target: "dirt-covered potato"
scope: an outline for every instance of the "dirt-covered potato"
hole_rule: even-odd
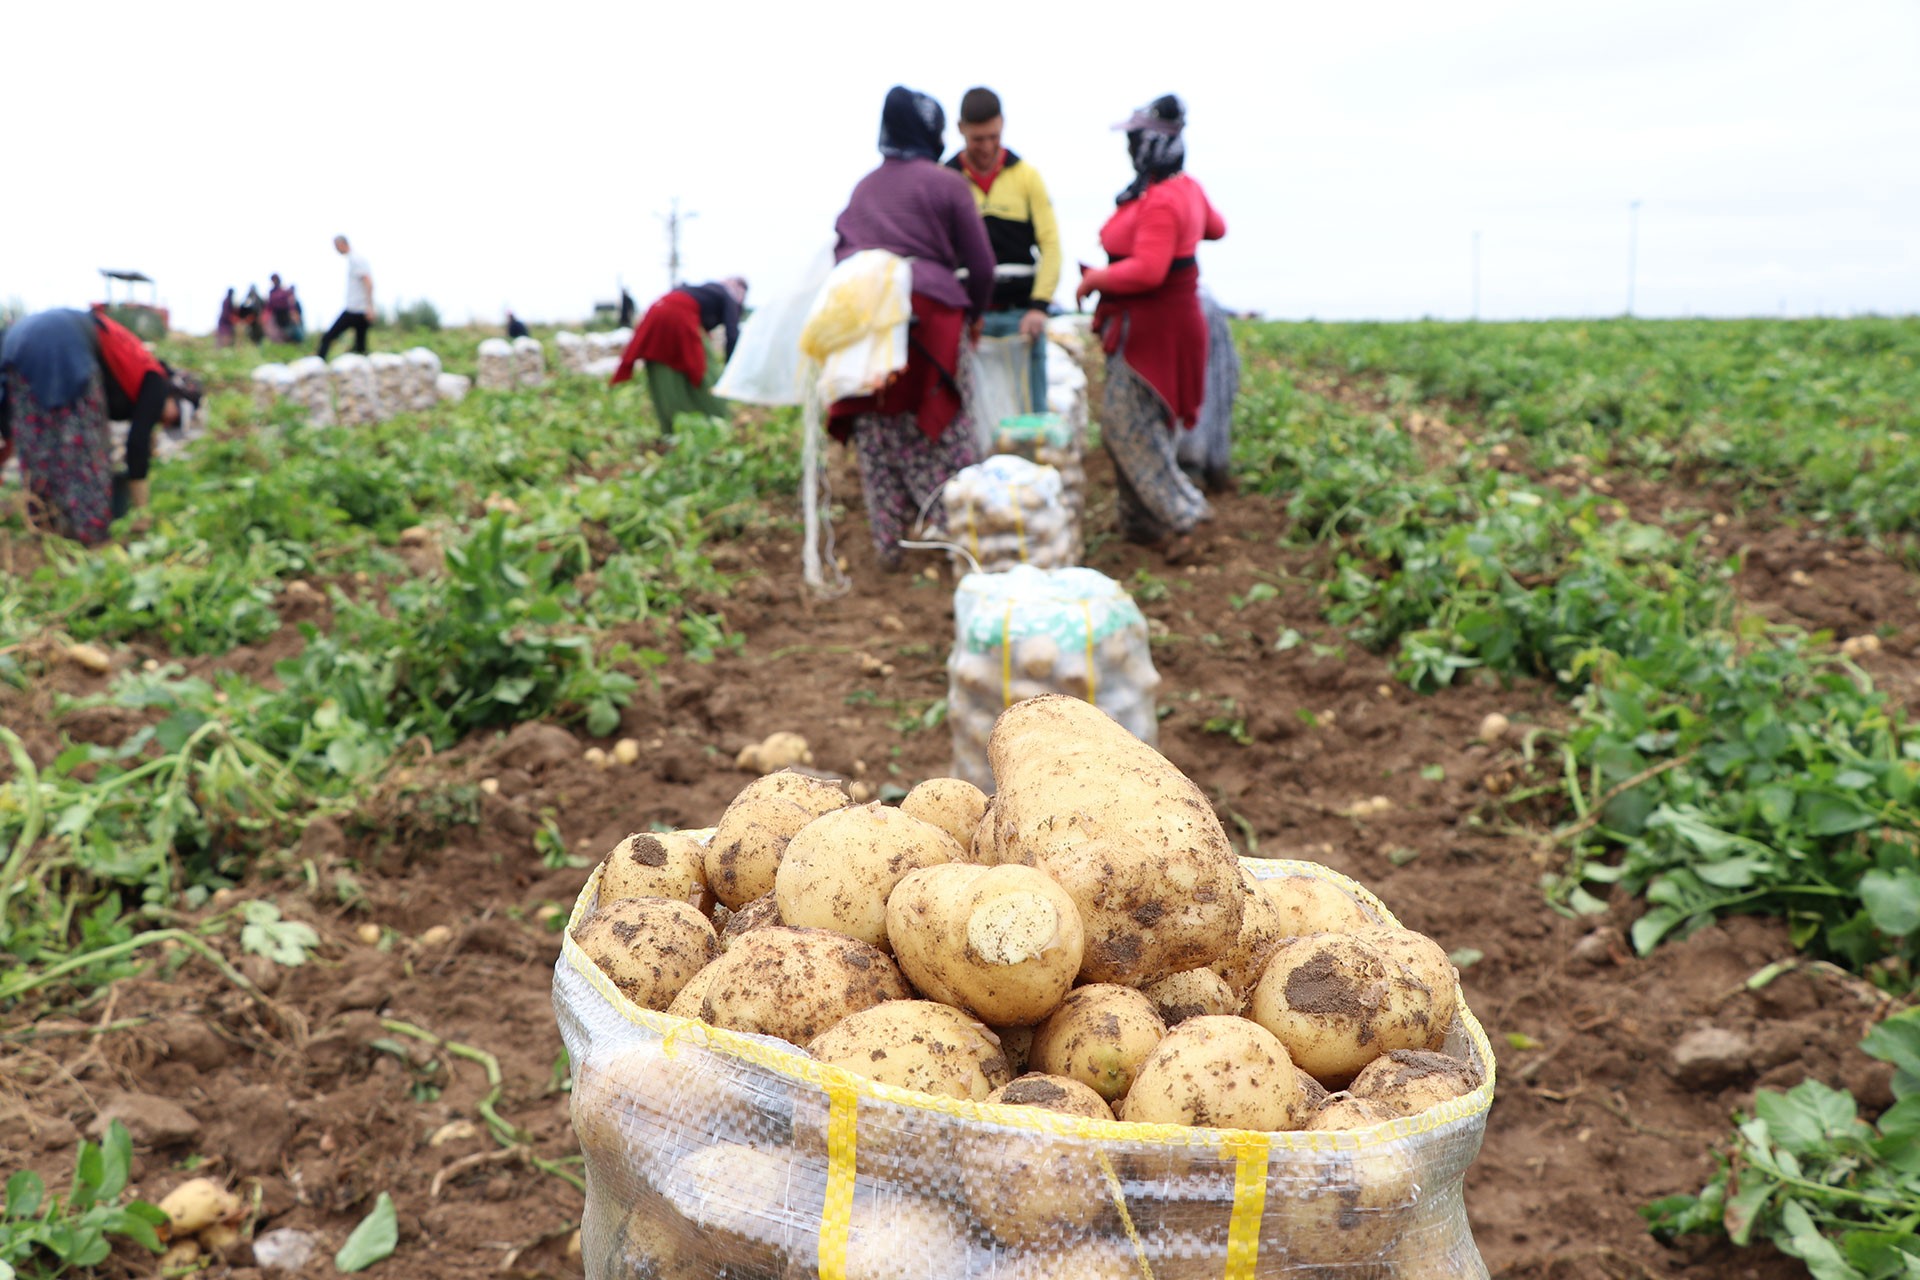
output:
[[[722,1142],[690,1151],[675,1162],[658,1187],[670,1209],[697,1231],[710,1264],[726,1264],[729,1275],[735,1266],[778,1272],[788,1256],[817,1238],[818,1227],[804,1221],[824,1200],[827,1177],[826,1165],[786,1150],[776,1155],[738,1142]]]
[[[780,926],[786,923],[780,916],[777,900],[770,892],[730,913],[719,933],[722,950],[728,949],[743,935],[759,928]]]
[[[965,851],[941,829],[888,806],[872,803],[831,812],[811,823],[790,841],[776,871],[774,890],[782,920],[794,927],[830,929],[887,950],[887,900],[902,878],[916,869],[962,860]]]
[[[971,1216],[1004,1244],[1036,1246],[1069,1240],[1090,1230],[1117,1229],[1112,1196],[1099,1159],[1099,1147],[1092,1142],[1042,1130],[995,1130],[976,1133],[960,1144],[958,1159],[966,1173],[963,1184]],[[1113,1118],[1105,1103],[1078,1082],[1029,1075],[1022,1080],[1043,1082],[1023,1089],[1017,1084],[1009,1087],[1014,1096],[1063,1095],[1078,1109],[1089,1100],[1099,1108],[1098,1120]],[[1010,1090],[999,1090],[992,1098],[1005,1101]],[[1078,1092],[1066,1095],[1062,1085],[1071,1085]]]
[[[895,1280],[902,1276],[961,1276],[969,1273],[971,1250],[966,1227],[949,1206],[919,1197],[878,1196],[858,1195],[848,1232],[844,1274],[847,1280]],[[815,1280],[819,1274],[817,1237],[812,1246],[797,1247],[780,1280]]]
[[[942,1096],[979,1101],[1010,1080],[1011,1073],[997,1041],[986,1026],[957,1009],[932,1001],[896,1000],[853,1014],[807,1044],[808,1052],[818,1060],[887,1084]]]
[[[1172,975],[1146,988],[1144,992],[1165,1024],[1170,1028],[1190,1018],[1201,1016],[1230,1016],[1239,1014],[1243,1002],[1231,989],[1225,979],[1212,969],[1195,969]]]
[[[1114,1118],[1112,1109],[1106,1100],[1085,1084],[1071,1078],[1032,1072],[1021,1075],[1008,1084],[996,1089],[985,1099],[986,1103],[1036,1107],[1086,1119],[1109,1120]]]
[[[670,1056],[657,1042],[631,1046],[611,1054],[589,1056],[575,1064],[570,1102],[573,1124],[582,1149],[591,1164],[603,1169],[633,1168],[646,1176],[657,1176],[692,1144],[703,1144],[762,1126],[725,1082],[725,1066],[704,1049],[683,1045]],[[663,1134],[676,1135],[678,1142],[661,1141]]]
[[[724,812],[705,853],[704,866],[713,895],[732,910],[772,891],[777,868],[791,838],[817,817],[848,805],[848,797],[837,785],[788,769],[762,777],[742,790]]]
[[[601,901],[574,930],[574,940],[630,1001],[649,1009],[666,1010],[683,986],[720,953],[719,941],[709,921],[698,909],[683,901],[651,897]]]
[[[244,1207],[239,1197],[216,1181],[203,1177],[187,1180],[166,1194],[156,1206],[167,1215],[169,1228],[175,1238],[190,1236],[221,1221],[240,1217]]]
[[[1072,898],[1044,873],[1022,866],[985,867],[955,862],[909,872],[893,890],[886,907],[885,931],[902,972],[923,995],[964,1010],[992,1025],[1033,1025],[1052,1013],[1066,997],[1080,968],[1084,945],[1080,916]]]
[[[1018,1074],[1026,1072],[1032,1045],[1034,1028],[1030,1026],[1009,1027],[996,1026],[990,1028],[1001,1042],[1003,1052],[1008,1059],[1010,1070]]]
[[[1232,949],[1213,963],[1210,968],[1223,979],[1243,1005],[1264,968],[1266,962],[1285,934],[1279,909],[1260,888],[1261,882],[1242,866],[1240,873],[1246,893],[1240,930]]]
[[[1431,990],[1377,944],[1353,934],[1319,934],[1289,939],[1275,952],[1253,994],[1247,1015],[1278,1037],[1295,1063],[1330,1088],[1342,1087],[1373,1059],[1390,1050],[1427,1047],[1433,1025],[1442,1017]]]
[[[1296,1069],[1296,1078],[1300,1091],[1300,1100],[1295,1109],[1296,1118],[1308,1117],[1312,1115],[1323,1105],[1330,1095],[1328,1090],[1309,1073],[1302,1069]]]
[[[987,796],[978,788],[962,778],[931,778],[915,786],[899,803],[902,812],[938,827],[947,832],[962,849],[969,849],[988,804]]]
[[[1141,1066],[1117,1113],[1123,1121],[1272,1131],[1293,1128],[1298,1090],[1295,1068],[1281,1042],[1258,1025],[1236,1016],[1199,1016],[1188,1019],[1168,1032]]]
[[[696,1019],[701,1019],[706,993],[714,974],[713,966],[709,963],[685,983],[665,1011],[672,1016]]]
[[[1458,998],[1459,982],[1458,972],[1446,952],[1437,942],[1417,932],[1402,928],[1376,926],[1356,931],[1357,935],[1379,946],[1385,953],[1399,961],[1420,982],[1428,988],[1436,1014],[1426,1043],[1417,1047],[1436,1050],[1442,1047],[1453,1021]]]
[[[994,865],[1001,862],[997,849],[992,800],[990,796],[980,822],[976,826],[968,843],[970,861],[983,865]]]
[[[1469,1094],[1480,1085],[1480,1075],[1472,1065],[1443,1053],[1415,1050],[1395,1050],[1375,1060],[1357,1075],[1348,1089],[1351,1094],[1394,1116],[1412,1116],[1436,1104]]]
[[[1096,984],[1073,990],[1054,1013],[1036,1027],[1028,1062],[1032,1070],[1081,1081],[1110,1103],[1122,1098],[1132,1086],[1139,1067],[1168,1032],[1146,996],[1133,988],[1112,984]]]
[[[889,1000],[909,1000],[912,991],[889,956],[874,947],[832,931],[784,927],[766,927],[744,935],[709,966],[712,971],[700,1016],[709,1024],[738,1031],[776,1036],[801,1047],[847,1016]]]
[[[988,748],[997,789],[992,809],[997,862],[1036,866],[1059,882],[1079,907],[1087,938],[1081,980],[1141,987],[1179,971],[1210,965],[1232,949],[1239,935],[1246,893],[1237,859],[1216,815],[1201,790],[1157,752],[1132,736],[1102,710],[1076,698],[1051,694],[1015,704],[1000,715]]]
[[[1413,1215],[1418,1183],[1406,1144],[1389,1142],[1341,1152],[1272,1152],[1266,1208],[1271,1229],[1285,1248],[1289,1267],[1351,1267],[1384,1260],[1384,1254],[1405,1229]]]
[[[1392,1118],[1392,1114],[1368,1100],[1344,1091],[1328,1095],[1308,1119],[1304,1128],[1315,1131],[1350,1130],[1370,1127]]]
[[[1259,880],[1259,890],[1277,910],[1281,937],[1297,937],[1320,933],[1342,933],[1372,927],[1377,923],[1362,904],[1334,883],[1316,876],[1290,875]]]
[[[712,910],[713,900],[704,865],[705,849],[697,837],[687,832],[633,832],[620,841],[606,857],[598,892],[601,901],[658,896],[687,902],[704,914]]]

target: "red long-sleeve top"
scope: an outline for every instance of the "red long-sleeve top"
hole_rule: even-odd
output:
[[[1153,184],[1141,197],[1118,207],[1101,230],[1101,245],[1115,261],[1110,266],[1086,270],[1085,279],[1104,294],[1124,295],[1149,292],[1164,283],[1174,260],[1193,256],[1201,240],[1220,240],[1226,233],[1225,221],[1196,181],[1183,173]]]

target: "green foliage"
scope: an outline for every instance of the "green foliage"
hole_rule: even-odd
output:
[[[0,1277],[20,1276],[30,1280],[50,1280],[74,1270],[94,1268],[109,1257],[115,1238],[126,1239],[157,1254],[164,1248],[155,1230],[168,1220],[155,1205],[137,1200],[121,1203],[120,1197],[130,1177],[131,1139],[123,1124],[112,1121],[101,1144],[81,1141],[71,1187],[67,1196],[49,1195],[41,1178],[30,1170],[17,1170],[7,1179],[0,1219]]]
[[[441,319],[436,306],[426,299],[420,299],[403,306],[396,307],[392,319],[392,325],[402,333],[437,332],[441,329]]]
[[[389,1193],[383,1191],[379,1194],[374,1208],[355,1228],[336,1255],[335,1268],[342,1273],[358,1272],[390,1256],[397,1246],[398,1230],[396,1207]]]

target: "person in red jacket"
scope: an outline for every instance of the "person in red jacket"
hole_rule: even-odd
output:
[[[1176,96],[1166,94],[1115,127],[1126,131],[1136,178],[1117,198],[1117,208],[1100,233],[1110,264],[1104,268],[1083,267],[1076,299],[1100,293],[1093,325],[1109,358],[1101,420],[1103,439],[1117,470],[1121,531],[1129,540],[1156,547],[1175,563],[1193,554],[1192,529],[1213,514],[1206,498],[1178,466],[1173,431],[1193,429],[1204,397],[1209,333],[1198,295],[1199,275],[1195,253],[1200,241],[1223,238],[1226,225],[1197,182],[1184,173],[1184,106]]]

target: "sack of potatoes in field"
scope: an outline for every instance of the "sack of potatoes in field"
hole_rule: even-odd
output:
[[[955,641],[949,657],[948,717],[954,749],[953,774],[987,790],[994,784],[988,761],[989,740],[1000,713],[1016,702],[1052,692],[1088,700],[1149,746],[1157,744],[1158,719],[1154,696],[1161,680],[1153,665],[1145,617],[1120,585],[1097,571],[1079,567],[1049,570],[1017,565],[1003,573],[966,574],[954,592]]]
[[[543,347],[539,340],[528,335],[512,340],[516,383],[523,387],[537,387],[546,382],[546,367]]]
[[[1004,418],[990,434],[989,448],[993,454],[1017,456],[1060,473],[1064,501],[1070,516],[1071,564],[1079,564],[1084,555],[1084,518],[1087,483],[1084,461],[1084,414],[1081,419],[1081,430],[1076,432],[1067,418],[1055,411]]]
[[[457,403],[463,400],[472,386],[472,379],[464,375],[442,372],[434,380],[435,395],[438,402]]]
[[[963,549],[981,572],[996,572],[1024,564],[1045,570],[1074,566],[1081,557],[1077,520],[1068,504],[1060,472],[1020,457],[998,454],[955,473],[945,484],[941,495],[946,515],[945,539]]]
[[[251,372],[250,381],[255,408],[265,411],[270,409],[290,392],[295,378],[286,364],[268,363],[257,367]]]
[[[341,425],[350,426],[371,425],[381,421],[380,400],[373,367],[369,357],[350,353],[334,357],[330,364],[335,418]]]
[[[631,339],[633,331],[631,327],[625,327],[613,330],[589,332],[585,337],[589,352],[589,359],[596,360],[611,357],[618,358],[623,352]]]
[[[994,796],[956,778],[926,780],[894,805],[854,804],[839,783],[792,769],[751,780],[708,830],[630,834],[608,853],[576,901],[555,972],[555,1007],[573,1071],[571,1107],[587,1176],[581,1242],[587,1280],[844,1275],[849,1280],[1313,1276],[1485,1280],[1461,1196],[1493,1093],[1493,1054],[1444,952],[1357,884],[1317,864],[1237,858],[1201,788],[1090,703],[1052,695],[1010,707],[991,736]]]
[[[336,424],[332,373],[328,363],[317,356],[305,356],[288,364],[290,383],[286,397],[305,411],[309,423],[314,426],[330,426]]]
[[[438,382],[442,367],[438,354],[425,347],[414,347],[404,353],[406,368],[404,397],[402,407],[415,411],[430,410],[440,401]]]
[[[373,372],[379,417],[383,420],[409,408],[410,393],[409,368],[406,357],[400,353],[378,352],[368,357]]]
[[[555,333],[553,339],[556,352],[556,359],[560,367],[569,373],[580,373],[590,357],[590,351],[585,336],[570,331],[562,330]]]
[[[490,391],[511,390],[516,384],[516,354],[512,344],[501,338],[489,338],[480,343],[477,355],[478,370],[476,384],[479,389]]]

